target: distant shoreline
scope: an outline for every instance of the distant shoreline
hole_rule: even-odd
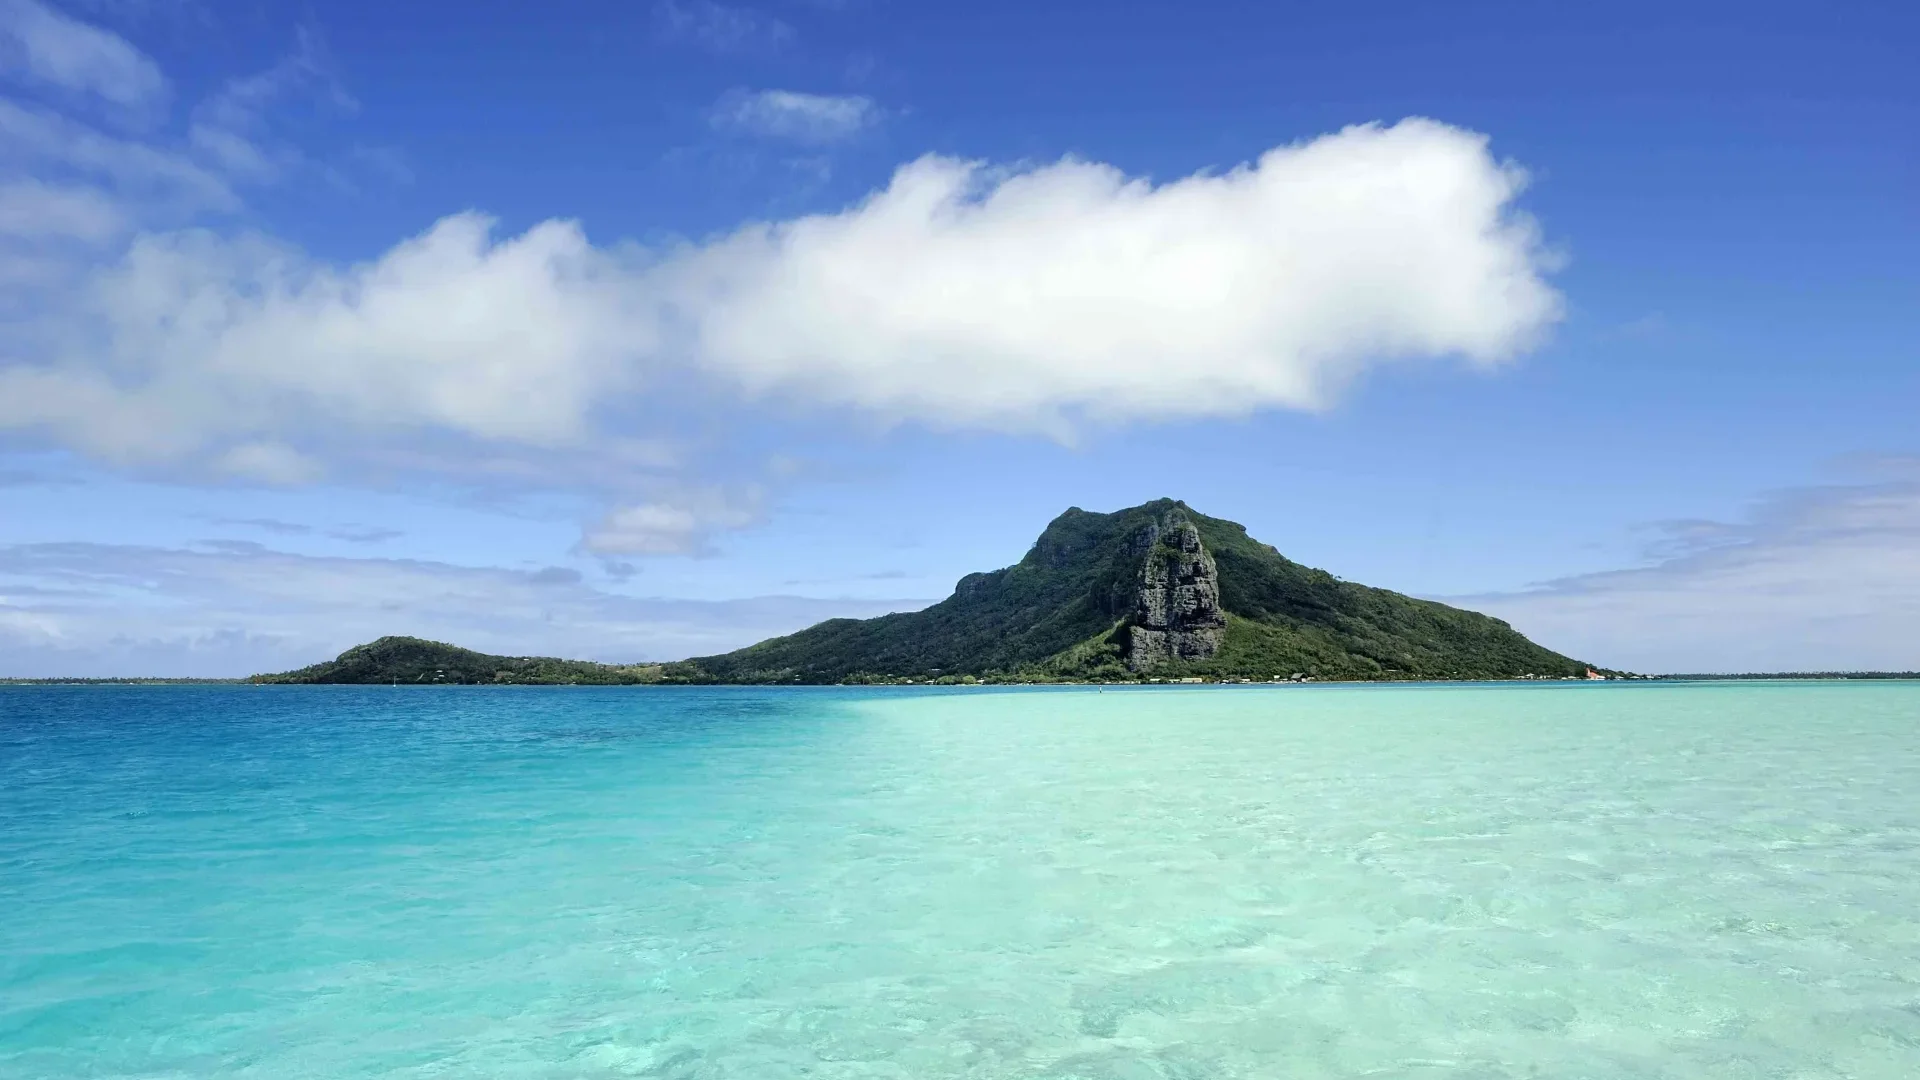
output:
[[[244,678],[99,677],[95,678],[63,677],[41,677],[37,678],[0,678],[0,686],[29,685],[219,685],[242,684],[248,681]]]
[[[1920,681],[1920,671],[1894,672],[1693,673],[1616,677],[1605,680],[1563,679],[1416,679],[1263,681],[1212,679],[1184,685],[1341,685],[1442,685],[1454,683],[1505,683],[1528,684],[1599,681],[1622,682],[1827,681]],[[420,686],[624,686],[628,687],[699,686],[774,687],[785,686],[906,686],[923,687],[940,685],[1007,686],[1179,686],[1180,682],[1029,680],[1012,679],[948,684],[908,680],[811,684],[749,682],[517,683],[410,683],[393,685]],[[245,677],[229,678],[110,677],[86,678],[45,677],[41,678],[0,678],[0,686],[157,686],[276,685]],[[389,686],[386,682],[279,684],[289,685]]]

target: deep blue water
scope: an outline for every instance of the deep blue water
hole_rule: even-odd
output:
[[[1920,685],[1855,683],[929,692],[648,688],[0,687],[0,1077],[1283,1077],[1920,1077]]]

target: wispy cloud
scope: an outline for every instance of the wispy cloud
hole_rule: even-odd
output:
[[[822,95],[775,89],[752,92],[736,90],[722,96],[711,111],[711,122],[716,129],[813,144],[823,144],[846,140],[878,122],[881,112],[870,98],[856,95]]]
[[[302,169],[327,177],[338,171],[308,160],[295,144],[276,135],[275,112],[302,96],[348,111],[353,102],[332,76],[317,34],[303,30],[294,52],[266,72],[230,81],[196,108],[184,137],[153,131],[131,136],[126,124],[103,124],[85,102],[97,99],[117,108],[161,107],[167,85],[149,59],[114,34],[52,11],[35,0],[0,0],[0,71],[60,86],[66,93],[42,93],[38,105],[0,97],[0,277],[0,308],[40,311],[51,297],[71,299],[110,272],[100,261],[120,252],[122,242],[143,232],[210,224],[243,208],[237,189],[280,180]],[[308,462],[269,442],[232,449],[232,469],[296,483],[313,475]],[[37,322],[13,324],[20,338],[67,338],[58,348],[74,348],[75,327],[57,331]],[[8,360],[36,359],[36,350],[14,340]]]
[[[669,499],[616,507],[586,530],[580,547],[598,556],[692,555],[709,553],[713,534],[746,527],[764,520],[763,494],[756,490],[733,493],[716,490],[681,492]]]
[[[25,468],[0,468],[0,487],[20,487],[71,486],[83,482],[77,477],[64,472]]]
[[[205,0],[74,0],[73,7],[114,22],[125,24],[140,24],[158,22],[196,29],[213,25],[217,21]]]
[[[302,536],[317,535],[354,544],[376,544],[404,536],[404,531],[388,528],[348,525],[328,528],[320,528],[310,525],[270,518],[247,518],[215,517],[208,520],[215,524],[256,529],[280,536]]]
[[[33,239],[64,238],[91,244],[101,243],[122,234],[129,225],[126,213],[116,200],[101,190],[81,184],[59,186],[31,179],[0,183],[0,235]]]
[[[328,537],[350,543],[361,544],[376,544],[399,538],[405,535],[403,530],[375,527],[345,527],[329,530],[325,533]]]
[[[264,71],[231,80],[195,108],[187,135],[193,147],[228,173],[254,181],[272,180],[303,160],[300,152],[290,144],[272,140],[268,132],[270,112],[291,97],[315,99],[341,111],[353,111],[359,106],[335,76],[318,32],[304,27],[298,32],[295,50]]]
[[[416,178],[414,169],[403,152],[393,147],[358,144],[351,151],[352,160],[367,171],[390,183],[404,185],[413,183]]]
[[[206,210],[223,211],[237,208],[238,200],[225,177],[176,150],[113,136],[54,112],[0,99],[0,147],[15,166],[36,170],[48,185],[62,184],[77,176],[102,182],[126,205],[146,208],[165,217]]]
[[[1783,491],[1763,500],[1745,521],[1676,523],[1657,546],[1649,566],[1566,578],[1518,593],[1458,598],[1459,602],[1502,618],[1549,647],[1611,666],[1649,672],[1733,672],[1799,670],[1920,670],[1920,461],[1882,463],[1894,475],[1872,481]]]
[[[37,0],[0,0],[0,71],[69,92],[92,95],[122,108],[146,110],[165,100],[169,84],[154,61],[123,38],[108,31],[70,17]]]
[[[782,20],[755,9],[718,3],[713,0],[659,0],[654,7],[655,24],[662,36],[668,39],[698,44],[715,52],[726,53],[776,50],[790,43],[796,37],[793,28]]]
[[[779,596],[720,602],[638,598],[596,588],[567,566],[523,571],[406,560],[327,558],[293,555],[248,542],[225,542],[196,550],[70,543],[0,547],[0,675],[238,675],[308,664],[383,633],[406,633],[517,656],[534,653],[618,661],[677,658],[723,651],[833,617],[863,617],[924,606],[925,601],[839,600]]]
[[[315,531],[312,526],[270,518],[242,518],[221,517],[209,519],[215,524],[244,527],[262,530],[277,535],[308,535]]]

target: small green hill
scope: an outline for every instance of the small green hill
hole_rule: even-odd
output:
[[[390,636],[349,649],[335,659],[290,672],[253,676],[252,683],[406,684],[629,684],[659,681],[659,665],[620,666],[543,657],[510,657],[485,654],[443,643],[410,637]]]
[[[873,679],[1034,678],[1088,679],[1151,678],[1487,679],[1583,675],[1588,665],[1537,646],[1500,619],[1351,582],[1291,561],[1235,523],[1196,513],[1179,501],[1164,499],[1105,515],[1074,508],[1054,519],[1018,564],[963,577],[950,598],[921,611],[864,620],[833,620],[740,650],[665,666],[663,676],[675,681],[835,683]]]

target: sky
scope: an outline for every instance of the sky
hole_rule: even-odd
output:
[[[0,0],[0,676],[239,675],[307,664],[384,633],[417,634],[491,651],[635,662],[713,653],[829,618],[917,608],[947,595],[960,575],[1015,562],[1053,515],[1174,496],[1338,577],[1482,609],[1562,653],[1639,672],[1920,669],[1920,8],[1893,3],[917,3],[859,0],[263,4],[221,0]]]

